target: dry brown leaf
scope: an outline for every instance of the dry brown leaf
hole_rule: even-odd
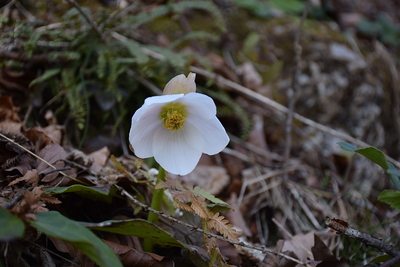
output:
[[[65,253],[68,253],[72,258],[76,258],[77,256],[77,250],[70,244],[62,240],[51,236],[47,236],[52,242],[58,251]]]
[[[219,194],[222,190],[229,183],[230,179],[225,169],[221,167],[217,166],[210,166],[198,165],[191,173],[181,178],[185,184],[191,184],[196,185],[203,189],[211,194],[215,195]]]
[[[67,155],[67,152],[58,144],[50,144],[45,147],[39,151],[38,156],[53,165],[57,168],[60,168],[65,166],[64,162],[60,161],[61,159],[65,159]],[[37,159],[36,168],[39,174],[44,173],[53,170],[53,168],[49,167],[46,163],[39,159]],[[42,180],[44,182],[49,182],[55,179],[59,174],[58,172],[52,172],[44,177]]]
[[[110,152],[107,146],[104,146],[104,147],[98,150],[93,152],[88,155],[89,157],[93,158],[94,162],[100,166],[100,167],[104,167],[110,155]]]
[[[293,251],[302,261],[306,261],[307,259],[312,257],[311,250],[311,249],[314,244],[314,232],[310,232],[306,234],[297,234],[290,240],[286,240],[284,245],[282,251]]]
[[[203,204],[204,202],[199,201],[196,199],[192,199],[191,207],[197,215],[198,215],[202,218],[206,219],[209,218],[209,215],[207,211],[207,207]]]
[[[170,192],[175,199],[181,202],[187,203],[190,202],[193,196],[192,192],[188,190],[182,190],[170,189]]]
[[[3,131],[18,132],[21,130],[22,124],[22,123],[13,122],[9,122],[1,121],[0,124],[0,129],[5,130]]]
[[[238,252],[232,244],[225,241],[219,240],[217,240],[218,246],[219,249],[221,254],[223,255],[227,262],[231,265],[241,266],[242,260]]]
[[[33,165],[34,165],[35,160],[32,155],[26,154],[22,154],[19,158],[18,156],[17,166],[10,167],[4,170],[11,173],[13,170],[17,170],[21,175],[25,175],[29,170],[31,170]]]
[[[0,168],[7,169],[15,166],[19,164],[26,153],[23,149],[18,146],[18,145],[22,146],[27,149],[31,149],[32,146],[29,140],[23,135],[19,133],[5,131],[0,128],[0,133],[9,139],[13,140],[16,144],[13,143],[4,138],[0,137]],[[25,172],[21,172],[21,174],[25,174],[26,170]],[[31,168],[26,168],[29,169]]]
[[[8,186],[11,186],[16,184],[20,182],[21,181],[25,181],[32,184],[34,186],[36,186],[38,183],[40,179],[38,173],[36,169],[32,170],[28,170],[25,174],[25,175],[21,177],[10,182]]]
[[[194,212],[193,208],[187,204],[179,201],[175,199],[175,203],[178,209],[180,209],[185,210],[190,212]]]
[[[239,241],[238,237],[240,233],[234,229],[232,227],[228,220],[226,220],[224,216],[220,216],[217,212],[211,219],[207,220],[207,224],[209,228],[213,228],[220,232],[224,237],[235,241]]]
[[[41,201],[40,202],[41,196],[44,192],[42,188],[44,186],[37,186],[32,189],[32,191],[26,190],[23,195],[24,197],[25,198],[15,204],[11,210],[11,212],[26,221],[28,221],[32,219],[36,219],[36,216],[32,213],[49,211],[47,210],[49,209],[45,208],[45,204]]]
[[[288,260],[276,254],[270,254],[268,253],[264,259],[261,265],[261,266],[270,267],[293,267],[297,265],[298,264],[290,260]],[[282,253],[290,256],[294,258],[298,258],[297,257],[293,251],[284,251],[283,246],[284,248],[285,241],[283,240],[279,240],[274,250],[274,252],[278,253]]]
[[[232,192],[231,193],[230,199],[226,202],[230,205],[231,209],[225,214],[230,223],[240,230],[245,236],[250,237],[251,237],[252,233],[245,220],[239,206],[238,205],[236,193]]]
[[[39,127],[35,127],[30,129],[29,130],[24,132],[24,135],[34,144],[35,148],[35,152],[37,153],[42,149],[47,146],[53,143],[53,142],[46,134],[39,130]]]
[[[104,241],[118,256],[124,266],[141,267],[162,267],[166,266],[161,262],[165,258],[156,254],[152,253],[141,252],[127,246],[121,245],[105,240]]]
[[[323,242],[317,235],[313,234],[313,236],[315,239],[315,243],[313,247],[311,248],[314,255],[314,260],[319,261],[325,261],[334,262],[338,262],[338,260]]]
[[[41,127],[35,127],[38,131],[42,132],[48,137],[55,143],[61,144],[62,138],[62,129],[64,129],[64,127],[60,125],[50,125],[43,128]]]
[[[93,163],[94,159],[93,158],[88,156],[81,151],[76,149],[75,149],[72,151],[66,156],[66,160],[68,160],[81,165],[89,168]]]
[[[14,106],[10,97],[0,96],[0,128],[6,131],[19,132],[21,129],[22,125],[21,120],[17,113],[19,109],[15,107]]]

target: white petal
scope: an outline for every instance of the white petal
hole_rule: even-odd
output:
[[[132,118],[132,123],[129,135],[129,140],[134,150],[136,156],[142,158],[147,158],[153,156],[153,137],[155,132],[157,128],[162,127],[162,122],[159,118],[159,105],[152,105],[154,106],[147,107],[143,106],[135,112]]]
[[[153,149],[155,160],[168,172],[174,174],[185,175],[191,172],[196,166],[202,154],[203,142],[203,138],[200,133],[194,126],[184,124],[186,125],[180,130],[176,131],[172,131],[162,127],[158,128],[154,134]]]
[[[144,105],[135,112],[132,118],[132,123],[129,135],[129,140],[135,152],[135,155],[141,158],[153,157],[153,137],[155,132],[158,127],[162,127],[162,122],[159,118],[159,113],[162,106],[166,103],[168,103],[178,99],[184,96],[183,94],[177,94],[175,95],[154,96],[152,97],[146,98]]]
[[[161,103],[166,103],[174,101],[184,96],[184,94],[176,94],[172,95],[167,95],[155,96],[149,97],[145,99],[145,104],[143,104],[147,106],[149,105]]]
[[[193,118],[188,118],[185,124],[189,124],[195,126],[201,134],[204,140],[203,152],[209,155],[213,155],[218,153],[222,151],[226,147],[230,140],[224,128],[215,115],[213,119],[207,120],[203,119],[199,117]]]
[[[185,75],[181,74],[171,79],[166,85],[163,91],[163,95],[180,94],[185,94],[196,91],[195,77],[195,73],[189,73],[188,77],[186,79]]]
[[[210,119],[214,116],[216,115],[216,107],[214,101],[210,97],[203,94],[197,93],[190,93],[185,95],[185,96],[178,100],[178,102],[185,104],[187,107],[189,112],[189,116],[200,116],[205,119]]]

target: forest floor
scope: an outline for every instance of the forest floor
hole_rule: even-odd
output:
[[[400,226],[398,218],[399,196],[383,202],[382,192],[396,189],[400,164],[400,66],[400,4],[391,0],[323,1],[231,1],[17,1],[0,3],[0,223],[0,266],[202,266],[380,266],[392,258],[400,259]],[[167,175],[167,182],[157,182],[158,165],[153,159],[137,159],[129,146],[128,136],[132,116],[148,96],[161,94],[166,83],[177,74],[196,73],[197,91],[213,98],[217,106],[217,115],[230,137],[230,144],[220,153],[213,156],[203,155],[194,171],[185,176]],[[157,220],[150,224],[148,217],[153,196],[161,189],[165,191]],[[362,240],[349,237],[348,229],[367,234]],[[355,150],[373,146],[379,150]]]

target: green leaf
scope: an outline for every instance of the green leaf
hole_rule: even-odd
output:
[[[385,254],[383,255],[381,255],[376,257],[369,262],[372,263],[378,263],[385,262],[392,259],[393,257],[389,255]],[[400,263],[396,263],[395,265],[391,265],[394,266],[400,266]]]
[[[131,55],[135,58],[137,63],[140,64],[144,64],[148,62],[149,61],[149,57],[144,53],[142,51],[142,46],[138,43],[132,40],[124,40],[126,41],[121,41],[121,45],[122,43],[129,51]]]
[[[30,87],[38,83],[42,82],[51,78],[57,75],[61,72],[61,69],[48,69],[39,77],[33,80],[29,85],[29,87]]]
[[[270,3],[273,6],[283,11],[288,14],[295,14],[299,13],[303,10],[304,6],[304,4],[302,1],[296,0],[271,0]]]
[[[19,218],[11,214],[4,209],[5,208],[0,207],[0,241],[7,241],[18,238],[22,238],[24,234],[25,229],[25,225],[23,221]]]
[[[386,190],[385,190],[379,195],[378,200],[384,202],[388,204],[392,207],[398,209],[400,209],[400,191]]]
[[[217,198],[211,194],[209,192],[205,191],[198,186],[196,186],[190,191],[197,195],[205,198],[212,202],[212,203],[207,205],[214,213],[219,212],[226,211],[230,210],[230,205],[227,203]]]
[[[400,172],[396,169],[392,163],[388,162],[389,168],[387,171],[388,172],[393,183],[398,190],[400,190]]]
[[[260,36],[257,32],[252,32],[250,33],[249,33],[244,41],[243,46],[243,53],[247,56],[248,56],[252,53],[254,53],[255,49],[254,49],[260,40],[261,37]]]
[[[102,187],[97,186],[95,187],[86,186],[77,184],[67,187],[46,188],[44,192],[54,195],[65,193],[75,193],[83,197],[90,199],[94,201],[100,201],[108,203],[111,203],[114,196],[116,196],[116,188],[113,184],[111,187],[109,185],[105,185]]]
[[[132,219],[128,220],[112,220],[106,221],[99,223],[94,224],[88,223],[84,223],[83,225],[91,229],[96,230],[115,233],[136,236],[142,238],[151,240],[155,243],[166,246],[166,245],[178,247],[186,247],[186,245],[177,240],[173,237],[167,232],[155,225],[145,220],[139,219]]]
[[[369,159],[380,166],[385,170],[389,169],[389,166],[384,153],[380,150],[374,147],[369,147],[361,149],[358,149],[354,146],[348,143],[341,142],[337,143],[344,149],[346,150],[355,152],[360,154]]]
[[[99,238],[89,230],[87,229],[78,222],[69,219],[55,211],[49,211],[51,212],[37,213],[37,221],[31,221],[30,223],[33,227],[47,235],[58,238],[67,242],[84,253],[91,259],[100,266],[109,267],[122,267],[122,265],[118,258],[110,248]]]
[[[344,149],[350,151],[356,152],[364,156],[380,166],[389,174],[392,181],[395,186],[399,191],[400,189],[400,172],[395,168],[393,164],[387,161],[384,153],[378,149],[374,147],[368,147],[363,149],[359,149],[351,144],[342,142],[337,143]]]

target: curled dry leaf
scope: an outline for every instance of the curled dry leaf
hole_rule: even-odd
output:
[[[219,194],[224,187],[229,183],[230,179],[225,169],[221,167],[217,166],[210,166],[198,165],[194,170],[194,171],[183,177],[182,176],[182,180],[187,184],[191,184],[196,185],[203,189],[211,194],[215,195]]]
[[[30,183],[34,186],[36,186],[38,183],[40,179],[38,173],[36,169],[32,169],[34,170],[29,170],[21,177],[10,182],[8,186],[11,186],[16,184],[22,181],[24,181],[28,183]]]
[[[4,131],[19,132],[21,129],[22,125],[20,117],[18,115],[18,108],[14,107],[11,98],[2,96],[1,98],[0,96],[0,129],[3,129]]]
[[[105,240],[103,240],[118,256],[124,266],[147,267],[149,266],[154,267],[160,267],[169,266],[164,263],[166,262],[160,263],[163,261],[164,257],[158,255],[153,253],[140,252],[132,248],[127,246],[121,245]]]
[[[32,149],[31,142],[23,135],[19,133],[15,133],[1,130],[0,128],[0,133],[10,139],[14,141],[12,142],[6,139],[0,136],[0,169],[6,169],[7,172],[12,171],[14,167],[19,166],[18,171],[23,175],[29,170],[31,169],[32,157],[26,153],[23,149],[17,146],[20,145],[29,150]],[[12,143],[14,142],[18,144],[18,145]]]
[[[37,153],[42,149],[47,146],[52,144],[53,142],[51,138],[49,137],[43,132],[39,130],[39,127],[34,127],[24,132],[24,135],[34,144],[35,148],[35,153]]]
[[[96,172],[100,172],[101,170],[105,165],[110,155],[110,151],[107,146],[104,146],[104,147],[96,151],[89,154],[88,157],[89,157],[93,158],[94,162],[91,168],[92,170]]]
[[[230,205],[231,209],[226,213],[226,217],[229,221],[232,224],[242,232],[242,234],[248,237],[251,237],[252,233],[245,220],[238,204],[237,199],[236,193],[232,192],[230,198],[227,202]]]
[[[68,154],[65,159],[69,161],[73,162],[86,167],[90,167],[93,164],[94,160],[93,158],[86,155],[81,151],[76,149],[75,149],[69,153]]]
[[[64,162],[60,161],[61,159],[65,159],[67,155],[67,153],[60,145],[56,144],[52,144],[45,147],[41,150],[39,151],[38,156],[45,160],[57,168],[61,168],[65,166]],[[38,172],[38,173],[43,174],[41,173],[46,173],[53,170],[53,168],[49,167],[46,163],[39,159],[37,159],[36,168]],[[44,176],[44,177],[41,182],[50,182],[54,180],[59,174],[59,172],[55,171],[57,172],[52,172]]]
[[[45,202],[56,204],[62,203],[59,200],[45,193],[44,194],[43,186],[37,186],[31,190],[33,191],[27,190],[23,193],[24,198],[21,201],[17,202],[11,210],[11,212],[26,221],[32,220],[36,220],[36,216],[32,213],[45,212],[49,210],[45,206]]]

